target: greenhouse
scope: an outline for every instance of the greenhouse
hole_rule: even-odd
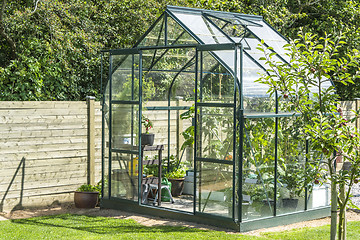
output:
[[[303,184],[305,163],[312,160],[307,156],[317,156],[315,160],[321,163],[321,154],[309,154],[307,141],[299,137],[296,126],[296,114],[281,111],[279,106],[287,102],[268,93],[268,86],[256,81],[261,74],[267,75],[265,60],[260,60],[264,53],[258,49],[262,42],[264,47],[271,47],[275,60],[287,63],[289,59],[283,47],[288,41],[259,16],[168,6],[165,11],[131,49],[119,49],[102,51],[102,80],[104,84],[102,158],[102,173],[103,191],[101,207],[128,210],[145,214],[198,222],[230,228],[243,231],[329,216],[329,185]],[[331,86],[330,81],[322,87]]]

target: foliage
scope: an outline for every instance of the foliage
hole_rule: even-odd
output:
[[[339,56],[339,52],[345,44],[341,36],[335,36],[317,37],[310,33],[300,33],[299,38],[286,46],[290,60],[290,64],[276,62],[272,59],[273,53],[264,48],[258,48],[266,55],[261,59],[267,62],[269,75],[263,76],[259,81],[270,86],[269,93],[279,96],[278,100],[286,101],[286,104],[281,105],[283,111],[298,113],[301,125],[297,125],[300,135],[309,142],[310,149],[307,155],[309,162],[306,167],[307,175],[317,173],[320,167],[329,174],[323,175],[323,182],[330,181],[334,187],[338,184],[347,186],[345,197],[338,196],[338,205],[340,209],[339,228],[338,235],[341,239],[344,225],[344,212],[350,196],[350,191],[355,179],[359,179],[360,149],[358,130],[348,125],[348,120],[343,118],[337,111],[338,97],[333,86],[326,84],[330,79],[345,85],[353,83],[359,76],[359,53],[356,49],[344,56]],[[351,162],[353,167],[349,170],[342,170],[336,171],[334,164],[337,158],[335,152],[344,157],[345,160]],[[319,175],[312,175],[312,181],[319,180]],[[323,159],[324,167],[318,160]]]
[[[187,169],[186,168],[174,155],[170,155],[170,159],[166,158],[163,159],[162,170],[163,175],[168,178],[169,174],[180,175],[184,174],[183,175],[182,177],[184,177]],[[158,166],[156,165],[145,165],[143,171],[145,175],[159,176],[158,175]],[[154,159],[158,158],[157,154],[155,157],[154,155]],[[169,165],[166,163],[169,162]],[[147,161],[147,157],[146,155],[146,159]]]
[[[16,44],[16,57],[13,56],[11,48],[3,38],[0,39],[0,100],[82,100],[88,95],[94,95],[100,98],[100,49],[131,47],[152,22],[165,9],[166,1],[151,1],[139,0],[123,1],[105,0],[95,1],[75,0],[65,1],[61,0],[55,1],[43,0],[38,3],[36,11],[32,1],[26,1],[26,5],[21,1],[9,0],[5,6],[3,21],[5,31]],[[174,5],[181,1],[173,0]]]
[[[182,134],[184,138],[184,142],[181,147],[181,150],[183,150],[187,147],[193,147],[194,143],[194,133],[195,129],[193,125],[192,125],[187,128],[180,134]],[[189,118],[194,119],[195,115],[195,107],[193,106],[187,111],[186,111],[180,115],[180,119],[184,120]]]
[[[290,196],[288,197],[293,198],[296,196],[300,196],[304,191],[305,172],[303,168],[299,163],[295,164],[291,164],[287,165],[287,164],[283,162],[284,163],[280,163],[280,167],[278,169],[279,177],[279,181],[289,192]]]
[[[0,24],[10,39],[14,42],[14,47],[4,37],[0,38],[0,100],[83,100],[86,95],[96,95],[99,99],[100,81],[100,50],[129,47],[133,45],[165,8],[166,4],[179,6],[194,7],[216,10],[261,15],[277,30],[287,37],[294,37],[301,26],[307,31],[324,36],[326,32],[338,32],[342,31],[348,40],[342,47],[344,51],[339,55],[345,55],[352,48],[358,49],[360,45],[360,18],[359,3],[355,1],[327,1],[261,0],[243,1],[221,0],[173,0],[169,1],[159,0],[136,0],[120,1],[110,0],[88,1],[82,0],[58,1],[42,0],[35,6],[35,1],[25,0],[20,1],[7,0],[4,10],[3,18]],[[354,97],[360,97],[360,83],[356,82],[351,89],[347,86],[336,84],[342,99],[350,99]]]
[[[185,177],[187,168],[185,166],[181,165],[179,165],[179,167],[165,174],[165,177],[169,179],[178,179],[183,178]]]
[[[82,192],[101,192],[101,186],[97,185],[85,184],[83,185],[82,185],[75,191]]]

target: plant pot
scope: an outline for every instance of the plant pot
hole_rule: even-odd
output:
[[[296,209],[298,205],[298,200],[300,199],[285,198],[283,199],[282,200],[283,208],[292,209]]]
[[[248,203],[243,203],[242,206],[242,218],[243,220],[248,218],[249,206],[251,205]],[[232,217],[232,211],[233,213],[232,209],[233,211],[232,205],[228,207],[228,216],[231,217]],[[235,218],[237,218],[238,214],[238,207],[239,206],[235,205]]]
[[[184,179],[186,178],[181,178],[179,179],[168,179],[169,182],[171,182],[171,193],[173,197],[180,196],[182,194],[184,187]]]
[[[99,192],[81,192],[75,191],[74,196],[75,207],[78,208],[95,208],[96,204],[97,206],[99,196]]]
[[[147,133],[142,133],[141,136],[141,145],[143,146],[147,145],[152,146],[154,142],[154,135],[153,133],[145,134]]]
[[[269,200],[269,203],[267,200],[263,200],[262,203],[263,205],[260,210],[260,215],[264,217],[265,216],[269,216],[273,215],[274,208],[275,204],[274,205],[274,200]],[[270,208],[271,206],[271,210]]]

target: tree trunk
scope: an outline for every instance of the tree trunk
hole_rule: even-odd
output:
[[[340,190],[339,203],[339,218],[338,235],[338,240],[346,240],[346,211],[345,192],[345,188],[344,184],[341,184],[340,187],[339,192]]]
[[[335,181],[331,181],[331,238],[329,239],[334,240],[336,239],[336,233],[337,227],[336,229],[337,221],[337,192],[336,185]]]

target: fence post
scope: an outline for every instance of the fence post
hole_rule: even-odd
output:
[[[86,98],[87,102],[87,120],[88,118],[87,125],[87,183],[90,184],[94,185],[95,183],[95,97],[91,96],[87,96]]]

